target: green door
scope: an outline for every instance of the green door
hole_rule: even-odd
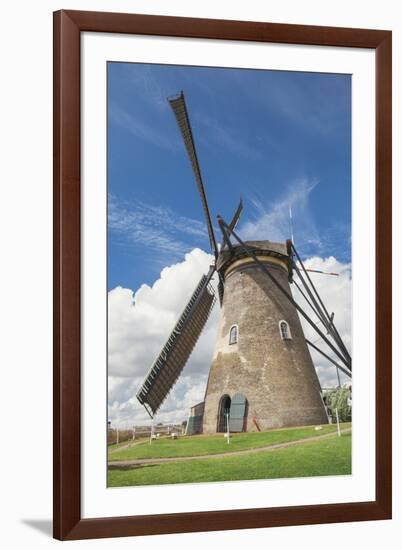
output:
[[[247,407],[247,401],[243,393],[238,393],[233,396],[231,403],[230,412],[230,418],[229,422],[230,432],[241,432],[245,431],[246,427]]]

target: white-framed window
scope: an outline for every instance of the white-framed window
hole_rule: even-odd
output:
[[[233,325],[230,329],[229,338],[229,345],[236,344],[238,341],[238,327],[237,325]]]
[[[281,320],[280,322],[279,320],[279,325],[280,335],[282,340],[291,340],[292,338],[289,325],[286,320]]]

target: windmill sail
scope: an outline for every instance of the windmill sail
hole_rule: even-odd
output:
[[[173,111],[180,129],[191,164],[201,198],[206,219],[210,243],[212,249],[216,258],[218,254],[218,250],[210,213],[208,205],[204,186],[193,137],[183,92],[181,92],[177,97],[168,99],[170,105]]]
[[[230,245],[230,231],[234,230],[240,218],[243,208],[243,203],[241,198],[236,211],[229,225],[228,240],[223,238],[220,250],[220,253],[222,253],[228,245],[228,242]],[[221,307],[223,303],[224,289],[224,282],[223,275],[218,271],[219,276],[218,289],[218,294]],[[223,232],[223,237],[225,234]]]
[[[145,408],[152,418],[158,410],[177,380],[187,362],[213,307],[215,300],[215,295],[209,283],[215,268],[211,268],[207,276],[202,277],[169,337],[151,368],[137,394],[137,399]]]
[[[243,208],[243,202],[241,198],[237,209],[229,225],[228,237],[230,238],[230,236],[231,232],[235,229],[238,222],[240,218]],[[227,245],[227,241],[223,239],[222,245],[220,250],[221,252],[225,249]]]

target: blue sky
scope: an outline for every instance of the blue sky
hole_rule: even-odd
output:
[[[290,236],[288,206],[292,206],[295,244],[304,257],[319,256],[323,258],[333,255],[341,262],[350,262],[351,190],[351,77],[347,75],[117,63],[108,63],[108,289],[119,285],[136,290],[142,283],[151,284],[158,278],[162,267],[182,261],[185,253],[196,247],[210,251],[201,205],[189,162],[173,114],[165,98],[184,91],[212,216],[219,214],[229,221],[242,195],[245,208],[237,230],[246,238],[284,240]]]

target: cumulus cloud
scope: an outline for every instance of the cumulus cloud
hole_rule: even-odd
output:
[[[114,424],[127,425],[149,423],[149,418],[144,409],[138,402],[135,396],[145,376],[169,334],[202,275],[206,273],[213,257],[199,249],[193,249],[182,261],[163,269],[158,280],[151,286],[143,285],[135,292],[127,288],[117,287],[109,292],[108,308],[109,384],[108,390],[109,418]],[[180,422],[188,417],[190,407],[203,400],[214,348],[220,307],[215,307],[199,340],[180,378],[158,413],[158,422]],[[351,314],[351,274],[350,265],[341,263],[333,257],[326,258],[312,257],[304,262],[309,268],[340,273],[338,277],[312,274],[315,284],[330,312],[334,311],[336,325],[350,350]],[[322,385],[326,387],[336,385],[335,367],[314,351],[312,355]],[[314,342],[318,337],[312,328],[303,322],[306,337]],[[295,290],[295,298],[302,304],[302,299]],[[319,346],[325,348],[320,341]]]
[[[134,293],[129,289],[117,287],[109,292],[108,301],[108,363],[109,385],[109,417],[112,422],[141,422],[149,418],[135,396],[145,376],[175,324],[202,275],[206,274],[213,259],[212,256],[198,249],[194,249],[186,255],[183,261],[163,269],[159,279],[151,286],[143,285]],[[207,375],[212,358],[219,311],[215,307],[190,358],[176,386],[164,404],[157,418],[162,421],[182,420],[186,418],[190,407],[203,399]]]
[[[138,389],[143,380],[143,377],[137,377],[130,379],[110,376],[109,379],[109,417],[113,425],[118,425],[122,427],[127,427],[135,425],[150,424],[150,419],[144,408],[140,405],[135,396]],[[203,400],[207,381],[207,373],[195,373],[190,376],[185,374],[188,370],[189,365],[187,365],[173,390],[167,398],[158,414],[157,421],[161,421],[165,423],[180,423],[188,417],[190,409],[193,405]],[[210,356],[209,362],[204,370],[208,370],[211,358]]]
[[[332,256],[325,259],[318,257],[309,258],[303,262],[306,268],[338,273],[338,276],[309,273],[311,278],[329,313],[334,313],[334,323],[350,353],[352,344],[351,337],[352,291],[351,265],[340,262]],[[313,361],[323,387],[330,387],[337,384],[336,367],[314,349],[310,349]],[[306,338],[314,343],[328,355],[339,363],[340,361],[309,324],[302,318],[303,329]],[[326,331],[316,316],[306,304],[305,300],[292,284],[292,291],[296,300],[306,311],[313,320],[317,322],[317,326],[326,335]],[[347,377],[340,372],[341,383],[348,381]]]

